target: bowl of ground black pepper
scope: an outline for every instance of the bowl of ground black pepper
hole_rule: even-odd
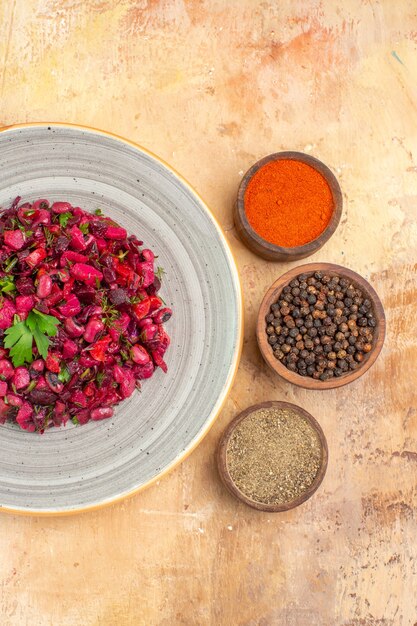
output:
[[[245,174],[240,184],[234,210],[234,220],[237,232],[247,247],[260,256],[271,261],[292,261],[304,258],[314,253],[322,247],[335,231],[340,221],[343,203],[341,189],[335,176],[326,165],[314,157],[300,152],[286,151],[269,155],[256,162]]]
[[[306,411],[300,407],[286,402],[270,401],[254,405],[241,412],[229,425],[223,434],[217,450],[217,461],[220,477],[231,494],[251,507],[262,511],[277,512],[287,511],[300,505],[313,495],[320,485],[326,472],[328,459],[328,449],[326,439],[318,422]]]
[[[385,317],[382,304],[374,289],[363,277],[349,269],[335,264],[318,263],[305,265],[294,268],[275,281],[264,297],[259,310],[256,333],[260,350],[267,364],[284,379],[299,386],[312,389],[328,389],[343,386],[362,376],[375,362],[381,351],[385,336]]]

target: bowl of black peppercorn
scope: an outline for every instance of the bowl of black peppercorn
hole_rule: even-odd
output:
[[[287,272],[274,282],[265,295],[259,310],[256,330],[258,345],[267,364],[285,380],[302,387],[312,389],[328,389],[340,387],[354,381],[365,373],[375,362],[381,351],[385,336],[385,315],[381,301],[372,286],[361,276],[355,272],[339,265],[326,263],[313,263],[296,267]]]

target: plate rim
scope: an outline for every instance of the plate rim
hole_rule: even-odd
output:
[[[28,122],[8,125],[0,127],[0,133],[23,129],[57,127],[89,132],[111,138],[121,142],[151,157],[174,175],[191,193],[195,197],[211,219],[223,244],[225,250],[229,257],[232,278],[237,292],[237,300],[239,319],[236,348],[228,378],[222,391],[217,401],[218,408],[214,409],[198,437],[194,440],[161,472],[138,487],[100,502],[80,507],[74,507],[66,509],[44,509],[26,508],[5,506],[0,504],[0,512],[29,517],[62,517],[99,510],[126,500],[143,491],[167,475],[188,458],[203,440],[212,427],[222,411],[236,377],[242,353],[244,334],[244,308],[242,284],[235,257],[224,231],[214,213],[196,190],[182,174],[160,157],[140,144],[110,131],[96,128],[91,126],[62,122]]]

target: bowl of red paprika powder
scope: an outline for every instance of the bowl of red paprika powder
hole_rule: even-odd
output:
[[[254,164],[245,174],[240,184],[234,214],[234,220],[238,234],[247,247],[260,256],[271,261],[295,261],[311,255],[321,248],[334,233],[340,221],[343,202],[340,186],[335,176],[327,166],[314,157],[300,152],[285,151],[266,156]]]

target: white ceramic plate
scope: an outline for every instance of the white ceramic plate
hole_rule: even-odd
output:
[[[0,132],[0,206],[7,207],[18,194],[26,201],[42,197],[53,201],[65,199],[90,211],[100,208],[141,240],[158,255],[158,264],[166,270],[161,295],[175,313],[166,326],[172,341],[166,356],[168,374],[158,370],[150,380],[144,381],[142,392],[119,405],[112,419],[76,427],[53,429],[43,435],[31,434],[10,425],[0,426],[0,507],[13,512],[48,513],[74,512],[96,507],[122,498],[146,486],[185,458],[206,433],[220,410],[231,384],[238,363],[242,337],[242,305],[239,279],[233,259],[222,232],[204,203],[186,182],[154,156],[126,140],[92,129],[60,124],[34,124],[7,128]]]

